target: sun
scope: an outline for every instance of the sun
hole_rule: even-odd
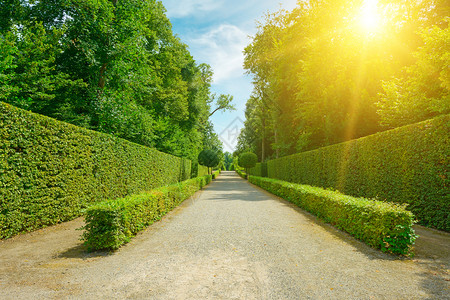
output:
[[[361,25],[366,31],[373,32],[377,30],[380,24],[380,16],[379,16],[377,4],[378,4],[378,0],[365,0],[363,5],[361,8],[360,19],[360,23]]]

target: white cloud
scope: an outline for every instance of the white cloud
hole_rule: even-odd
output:
[[[170,18],[181,18],[192,15],[197,15],[200,13],[208,12],[216,10],[223,5],[223,1],[213,0],[164,0],[163,3],[167,10],[167,16]]]
[[[243,50],[249,42],[248,34],[234,25],[222,24],[215,28],[214,28],[200,36],[189,41],[190,48],[194,53],[194,57],[201,57],[203,62],[208,63],[212,68],[214,72],[214,84],[228,79],[241,77],[243,74],[243,65],[244,59]]]

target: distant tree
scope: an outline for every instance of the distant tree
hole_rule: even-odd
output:
[[[248,174],[248,170],[249,168],[253,168],[256,165],[257,161],[257,155],[251,152],[245,152],[247,153],[242,153],[239,157],[239,165],[244,168],[245,168],[247,174]]]
[[[200,152],[198,156],[198,162],[202,165],[209,167],[207,168],[212,168],[218,165],[220,161],[219,153],[216,151],[209,149]],[[210,174],[210,169],[208,169],[208,173]]]
[[[226,152],[225,151],[224,161],[224,165],[226,170],[229,171],[233,162],[233,158],[231,154],[232,153]]]

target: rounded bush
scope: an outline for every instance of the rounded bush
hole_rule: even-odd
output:
[[[246,168],[246,169],[255,167],[256,164],[258,159],[257,160],[257,155],[251,152],[245,152],[247,153],[242,153],[239,157],[239,164],[241,167]]]
[[[216,151],[207,149],[200,152],[198,156],[198,161],[200,164],[211,168],[216,166],[219,164],[220,160],[218,153]]]

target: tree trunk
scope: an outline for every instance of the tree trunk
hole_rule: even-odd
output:
[[[275,144],[277,145],[276,152],[276,158],[279,158],[279,151],[278,144],[277,131],[275,127],[274,130],[274,134]]]
[[[265,159],[265,119],[263,116],[262,121],[262,143],[261,158],[261,162],[263,163]]]

